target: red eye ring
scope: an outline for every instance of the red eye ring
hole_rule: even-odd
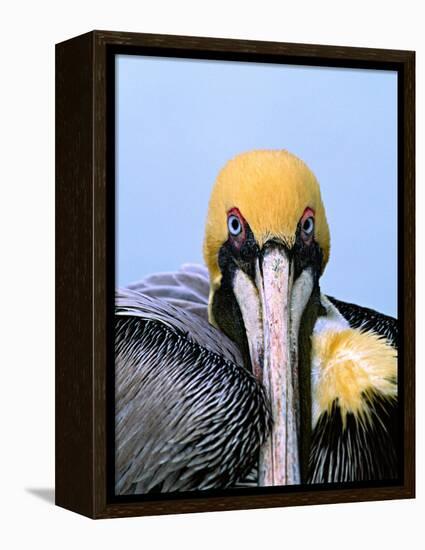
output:
[[[309,207],[307,207],[304,212],[302,216],[300,221],[301,231],[301,235],[304,242],[308,245],[313,240],[314,234],[315,219],[314,218],[315,215],[314,210]]]
[[[230,209],[227,213],[227,224],[229,239],[235,248],[239,249],[245,241],[246,237],[246,224],[245,220],[237,208],[235,207]]]

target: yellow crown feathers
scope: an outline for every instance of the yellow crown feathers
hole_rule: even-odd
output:
[[[307,206],[315,211],[315,238],[323,252],[323,270],[328,260],[330,245],[330,236],[324,208],[321,198],[319,185],[314,175],[304,162],[285,150],[259,150],[238,155],[226,164],[217,177],[209,202],[204,243],[204,258],[209,270],[212,289],[220,285],[221,275],[218,263],[218,252],[228,237],[227,220],[227,212],[234,207],[238,208],[250,227],[260,247],[269,239],[274,238],[282,240],[288,247],[292,247],[295,241],[297,225]]]

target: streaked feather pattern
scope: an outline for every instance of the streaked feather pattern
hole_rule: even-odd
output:
[[[172,330],[184,334],[187,340],[200,345],[213,352],[221,355],[225,358],[238,364],[242,364],[241,356],[237,347],[232,341],[202,318],[192,313],[190,309],[185,309],[174,306],[172,300],[167,300],[157,297],[152,297],[138,290],[124,288],[116,291],[115,312],[117,316],[131,316],[154,321],[166,326]]]
[[[352,328],[361,328],[364,330],[371,330],[386,338],[394,347],[398,347],[398,324],[396,319],[378,312],[372,309],[345,302],[329,296],[328,298],[337,308],[349,323]]]
[[[209,325],[205,326],[196,319],[197,331],[189,330],[195,322],[189,315],[158,299],[154,300],[137,292],[125,290],[117,296],[116,337],[116,488],[117,494],[145,493],[153,491],[178,491],[230,486],[251,470],[257,459],[259,447],[268,435],[271,425],[270,411],[263,389],[246,369],[231,360],[237,358],[237,350],[220,338],[214,341],[215,329]]]
[[[336,400],[331,410],[322,414],[313,432],[308,482],[313,483],[344,482],[380,480],[388,480],[395,479],[398,474],[397,440],[398,428],[398,408],[396,399],[388,399],[379,394],[370,394],[363,397],[370,411],[370,418],[367,422],[361,417],[349,413],[344,420]]]
[[[208,273],[205,267],[197,264],[184,264],[178,271],[152,274],[140,281],[128,285],[128,289],[137,291],[154,298],[159,298],[166,301],[172,305],[189,313],[193,313],[208,321],[208,310],[209,280]]]
[[[336,398],[329,410],[322,413],[315,425],[312,436],[308,483],[319,483],[380,480],[389,480],[397,478],[399,471],[398,443],[399,429],[399,409],[397,396],[392,392],[381,393],[375,390],[364,392],[361,396],[362,403],[360,406],[366,414],[348,414],[341,408]],[[365,333],[370,331],[385,339],[393,348],[397,348],[398,336],[397,320],[370,309],[348,303],[329,297],[329,299],[348,322],[351,328],[359,329]],[[393,385],[397,392],[396,379],[391,378],[387,382]]]
[[[116,486],[119,494],[173,491],[231,486],[252,486],[256,484],[257,472],[256,466],[258,449],[270,430],[271,417],[262,388],[243,367],[239,351],[231,340],[208,323],[208,303],[209,283],[208,272],[204,266],[185,265],[178,272],[153,275],[117,293],[116,326]],[[361,418],[348,414],[344,425],[337,401],[318,420],[313,431],[308,482],[313,483],[391,479],[397,477],[398,404],[396,398],[386,398],[378,393],[369,393],[362,396],[371,412],[371,421],[366,425]],[[384,337],[396,348],[398,340],[397,320],[375,311],[329,297],[331,302],[348,322],[350,327],[371,330]]]

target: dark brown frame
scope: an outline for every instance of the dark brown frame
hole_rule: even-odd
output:
[[[273,507],[280,506],[410,498],[415,496],[415,216],[415,52],[403,51],[159,35],[94,31],[56,45],[56,504],[93,518],[98,518]],[[403,480],[397,486],[342,487],[319,490],[281,491],[267,494],[195,496],[174,497],[126,502],[112,502],[108,495],[107,441],[108,437],[108,383],[107,368],[111,337],[107,294],[111,289],[110,262],[114,244],[108,219],[112,216],[109,196],[108,175],[115,162],[108,155],[112,129],[108,125],[108,58],[117,48],[122,51],[139,49],[141,53],[156,55],[349,67],[387,68],[399,71],[399,249],[402,253],[399,263],[399,315],[403,331],[399,353],[403,366],[399,379],[400,389],[404,397]]]

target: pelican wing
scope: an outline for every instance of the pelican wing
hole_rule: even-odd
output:
[[[124,289],[117,293],[116,302],[115,384],[116,392],[116,490],[118,494],[178,491],[232,486],[250,471],[256,461],[260,446],[269,433],[271,422],[270,413],[263,389],[241,363],[239,352],[233,343],[201,317],[174,306],[165,300],[145,295],[138,290]]]
[[[194,313],[208,321],[209,276],[206,267],[195,264],[183,264],[179,270],[174,272],[158,273],[150,275],[140,281],[128,285],[128,289],[140,291],[145,295],[164,300],[172,305],[190,313]]]
[[[314,483],[392,480],[398,477],[399,459],[398,455],[399,409],[397,394],[397,343],[398,333],[397,320],[370,309],[322,296],[322,304],[326,310],[326,315],[317,319],[313,336],[312,386],[313,390],[313,430],[311,444],[309,482]]]
[[[177,299],[182,304],[183,299],[160,297],[152,292],[149,296],[142,291],[126,288],[117,290],[116,297],[116,316],[131,316],[158,322],[180,332],[188,340],[195,344],[201,345],[210,351],[219,355],[239,365],[243,364],[239,349],[230,339],[201,316],[195,314],[191,305],[196,303],[185,299],[186,307],[179,307],[174,305]],[[165,289],[165,285],[160,288]],[[174,288],[169,285],[169,289]]]
[[[372,330],[378,334],[385,337],[394,347],[398,348],[398,326],[397,319],[383,314],[372,309],[339,300],[335,298],[328,296],[328,298],[353,328],[360,328],[363,330]]]

